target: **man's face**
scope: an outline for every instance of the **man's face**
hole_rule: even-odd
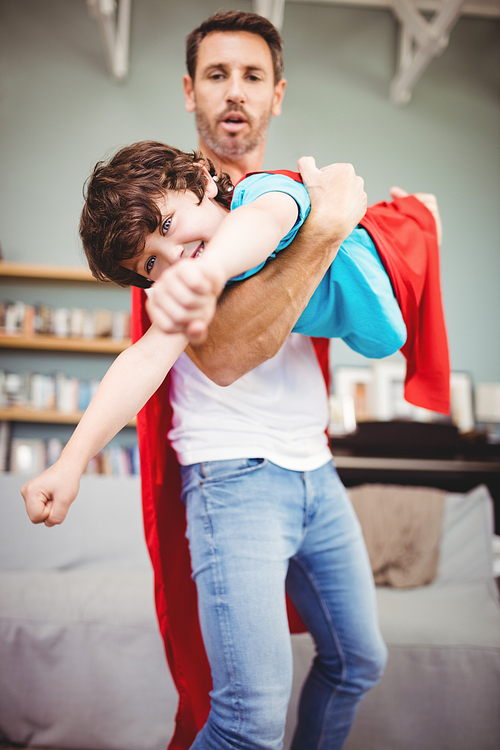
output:
[[[265,139],[271,115],[279,115],[286,83],[283,79],[275,85],[271,52],[265,40],[258,35],[246,32],[212,32],[203,39],[199,48],[194,82],[188,75],[184,76],[184,87],[187,111],[196,112],[196,121],[201,141],[216,153],[228,159],[238,158],[254,151]]]

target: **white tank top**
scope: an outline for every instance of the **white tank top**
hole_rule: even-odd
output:
[[[310,338],[292,333],[275,356],[227,387],[218,386],[208,379],[192,362],[186,354],[182,354],[171,371],[170,398],[174,414],[169,436],[180,463],[186,465],[207,461],[243,458],[265,458],[286,469],[301,471],[315,470],[332,459],[325,431],[328,420],[328,398],[323,378]]]

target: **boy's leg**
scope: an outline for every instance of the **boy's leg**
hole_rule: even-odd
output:
[[[285,600],[285,581],[289,560],[298,549],[302,538],[304,513],[304,485],[301,473],[285,471],[261,458],[210,462],[182,468],[183,498],[187,508],[188,531],[194,578],[197,584],[200,618],[204,641],[212,672],[211,710],[206,725],[199,733],[192,747],[201,750],[257,749],[278,750],[282,747],[287,708],[291,691],[292,659]]]
[[[308,512],[304,540],[299,551],[290,564],[286,589],[316,643],[317,655],[304,687],[299,708],[299,721],[292,748],[296,750],[341,750],[355,717],[359,703],[366,691],[375,685],[382,675],[387,652],[379,631],[372,574],[358,522],[346,493],[332,465],[307,474],[307,494]]]

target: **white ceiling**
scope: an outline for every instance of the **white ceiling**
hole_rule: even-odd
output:
[[[410,101],[413,88],[435,56],[442,54],[448,43],[449,35],[461,15],[471,15],[494,19],[500,18],[500,0],[286,0],[287,3],[329,4],[393,10],[400,27],[397,67],[390,86],[390,99],[398,106]],[[132,0],[87,0],[89,12],[98,21],[109,73],[118,83],[126,78],[129,65],[129,45],[131,6]],[[285,0],[252,0],[254,11],[265,16],[281,29],[286,9]]]

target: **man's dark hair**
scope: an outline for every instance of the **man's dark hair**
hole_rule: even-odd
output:
[[[213,32],[236,32],[243,31],[255,34],[263,38],[268,45],[272,56],[274,76],[275,85],[283,78],[283,64],[282,39],[279,33],[272,23],[261,15],[239,11],[230,11],[223,13],[219,13],[210,17],[190,33],[186,41],[186,64],[189,75],[194,81],[199,47],[204,37]]]
[[[214,164],[199,152],[188,153],[156,141],[142,141],[121,149],[111,160],[98,162],[84,188],[85,202],[80,221],[80,236],[90,269],[94,277],[101,281],[113,281],[122,286],[137,285],[137,274],[121,265],[122,261],[132,259],[143,251],[147,235],[156,231],[162,219],[157,203],[167,190],[192,191],[202,202],[207,184],[199,164],[204,165],[212,176],[216,176]],[[229,209],[232,191],[232,184],[228,175],[222,173],[217,176],[218,195],[215,200]]]

